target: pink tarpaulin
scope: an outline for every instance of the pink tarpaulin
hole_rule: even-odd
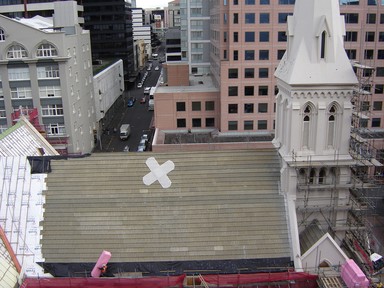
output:
[[[355,262],[353,259],[348,259],[341,267],[341,276],[345,283],[346,283],[348,288],[366,288],[369,286],[369,282],[365,275]]]

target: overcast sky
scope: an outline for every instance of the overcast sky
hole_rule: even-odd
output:
[[[173,0],[136,0],[136,6],[139,8],[152,8],[163,7],[167,7],[169,2]]]

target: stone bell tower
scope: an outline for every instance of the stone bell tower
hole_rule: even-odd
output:
[[[341,241],[345,234],[350,180],[350,166],[353,162],[349,152],[349,143],[351,123],[353,90],[358,81],[343,46],[343,37],[345,33],[344,17],[340,15],[338,0],[296,0],[294,14],[288,18],[287,39],[288,37],[287,50],[275,73],[279,92],[276,98],[276,132],[273,144],[277,147],[282,160],[281,179],[281,191],[286,195],[293,248],[296,269],[300,264],[298,258],[300,254],[299,234],[313,220],[318,220],[324,230],[330,233],[336,241]]]

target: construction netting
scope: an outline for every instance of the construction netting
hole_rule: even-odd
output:
[[[146,288],[159,288],[178,287],[182,288],[185,275],[179,275],[181,276],[158,277],[129,278],[56,278],[29,278],[24,281],[20,288],[86,288],[112,287]]]
[[[205,282],[211,287],[251,287],[264,288],[270,287],[293,288],[314,288],[318,287],[316,279],[317,280],[318,276],[306,273],[292,272],[280,272],[276,273],[266,273],[244,274],[215,275],[204,275],[202,276]]]
[[[183,287],[187,288],[198,287],[241,287],[270,288],[276,287],[285,288],[314,288],[318,287],[317,282],[317,275],[297,272],[280,272],[276,273],[231,274],[199,275],[188,276],[184,275],[159,277],[127,278],[38,278],[34,278],[26,279],[20,288],[43,288],[47,287],[54,288],[78,288],[117,287],[142,288],[170,288]]]

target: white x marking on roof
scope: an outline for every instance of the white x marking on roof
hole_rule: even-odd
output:
[[[160,166],[154,157],[151,157],[146,160],[146,165],[147,165],[151,172],[147,174],[143,177],[143,183],[148,186],[152,184],[156,181],[160,183],[163,188],[168,188],[170,187],[172,183],[167,174],[173,170],[174,170],[175,166],[173,162],[169,160],[164,163]]]

